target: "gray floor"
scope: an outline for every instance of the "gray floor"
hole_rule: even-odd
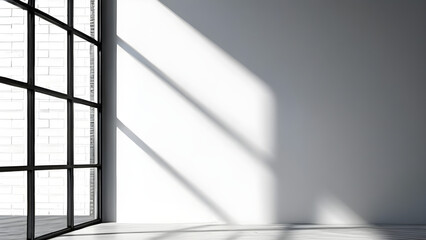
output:
[[[158,225],[105,223],[93,226],[77,231],[60,236],[56,240],[87,240],[91,239],[114,240],[198,240],[280,240],[294,240],[321,239],[352,240],[356,239],[381,240],[418,239],[426,239],[426,226],[349,226],[345,227],[304,225],[264,225],[260,226],[250,225],[220,225],[174,224]]]
[[[26,239],[27,221],[27,216],[0,216],[0,240],[19,240]],[[35,221],[35,237],[39,236],[66,228],[67,223],[66,216],[36,216]],[[87,216],[76,216],[74,220],[76,224],[86,222],[94,219],[93,217]]]

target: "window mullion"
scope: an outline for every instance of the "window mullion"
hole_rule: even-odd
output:
[[[67,93],[69,98],[67,102],[68,107],[67,122],[67,166],[74,166],[74,135],[73,131],[74,127],[74,115],[73,104],[72,100],[74,93],[73,58],[73,42],[74,44],[73,35],[73,31],[69,30],[67,32],[67,58],[67,84],[68,82],[67,89],[68,87]],[[69,167],[68,171],[67,202],[67,227],[73,229],[74,227],[74,169]],[[73,11],[74,7],[73,0],[68,0],[68,25],[72,30],[73,26]]]
[[[67,105],[68,105],[67,134],[67,164],[70,168],[67,169],[68,174],[67,197],[67,228],[73,228],[74,224],[74,170],[72,167],[74,164],[73,157],[74,159],[74,154],[73,131],[73,104],[71,100],[68,100]]]
[[[34,171],[35,147],[35,91],[30,87],[34,87],[35,49],[35,18],[32,9],[27,10],[27,57],[27,80],[30,88],[27,91],[27,139],[27,162],[29,169],[27,173],[27,239],[34,239],[35,233],[35,175]],[[33,7],[34,5],[34,0],[29,0],[29,5]]]

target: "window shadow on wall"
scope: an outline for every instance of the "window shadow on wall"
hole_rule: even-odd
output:
[[[423,121],[425,113],[420,103],[426,101],[422,91],[421,74],[416,66],[423,61],[416,49],[424,39],[425,33],[405,41],[400,35],[413,36],[417,30],[407,26],[416,25],[415,17],[403,16],[398,28],[388,29],[387,17],[392,15],[397,7],[389,7],[383,14],[373,14],[381,11],[383,4],[364,6],[360,3],[340,4],[330,1],[320,4],[313,1],[300,2],[292,1],[267,1],[259,5],[252,1],[241,4],[234,2],[195,2],[163,0],[163,4],[224,51],[257,75],[272,92],[276,103],[275,110],[274,149],[272,154],[265,154],[225,122],[189,91],[174,82],[168,71],[157,65],[158,59],[152,60],[124,37],[118,39],[114,21],[110,42],[103,47],[112,50],[111,61],[116,61],[117,45],[146,67],[170,88],[247,152],[260,162],[264,162],[273,174],[273,202],[266,207],[274,212],[273,222],[284,223],[424,223],[426,195],[422,189],[422,183],[426,182],[423,157],[426,153],[420,143],[425,141],[426,131]],[[416,17],[424,6],[413,3],[406,6]],[[405,70],[392,72],[388,69],[401,69],[397,60],[400,55],[405,56],[403,63]],[[117,115],[116,102],[111,102],[113,106],[111,123],[113,127]],[[408,85],[400,85],[397,80],[411,75]],[[108,99],[117,100],[115,92],[108,95]],[[116,76],[115,63],[112,67],[110,76]],[[115,140],[115,132],[111,131],[108,136]],[[115,150],[108,149],[110,156],[115,156]],[[410,42],[401,48],[400,41]],[[413,71],[420,75],[413,76]],[[376,29],[387,29],[381,32]]]
[[[139,63],[144,65],[162,81],[166,84],[184,99],[191,105],[195,108],[222,131],[226,134],[236,142],[249,153],[253,155],[253,159],[260,161],[261,164],[269,165],[271,161],[270,156],[269,156],[258,149],[249,142],[242,136],[231,128],[218,117],[211,111],[196,99],[186,92],[183,88],[178,85],[166,74],[125,41],[118,36],[117,37],[117,45],[138,61]]]
[[[271,166],[275,177],[275,221],[281,223],[305,223],[360,224],[376,223],[389,224],[426,224],[426,192],[423,186],[426,181],[425,149],[423,145],[426,141],[425,106],[424,83],[425,72],[419,64],[425,64],[425,51],[423,47],[426,36],[423,26],[418,23],[425,20],[424,12],[426,4],[419,2],[404,4],[400,2],[302,1],[189,1],[161,0],[163,4],[259,77],[273,92],[276,102],[275,150]]]
[[[156,152],[151,148],[140,138],[118,119],[117,120],[117,128],[122,132],[135,144],[141,149],[165,171],[169,174],[172,175],[174,179],[185,187],[189,191],[195,196],[217,216],[223,221],[227,223],[235,223],[230,216],[207,196],[203,192],[201,189],[199,189],[180,173],[164,159]]]

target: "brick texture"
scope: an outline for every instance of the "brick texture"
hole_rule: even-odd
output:
[[[35,152],[35,165],[66,164],[67,158],[67,101],[41,94],[36,94],[35,111]],[[8,166],[27,165],[27,95],[26,90],[0,84],[0,166]],[[42,19],[35,17],[35,85],[66,93],[67,89],[67,40],[66,31]],[[4,1],[0,1],[0,76],[27,82],[27,16],[26,12]],[[66,194],[67,184],[67,175],[65,170],[36,171],[36,215],[65,215],[67,210]],[[75,96],[84,99],[94,101],[97,97],[97,87],[96,83],[97,75],[97,50],[95,46],[75,36],[74,43],[74,68]],[[79,164],[96,163],[96,109],[76,104],[74,104],[74,147],[75,163]],[[0,215],[26,215],[26,172],[11,172],[9,173],[0,173]],[[94,193],[96,174],[94,169],[77,169],[75,173],[75,215],[94,215],[95,198]],[[75,28],[95,38],[97,17],[95,1],[75,0],[74,18]],[[36,0],[36,7],[58,19],[65,22],[67,18],[67,11],[66,0]]]

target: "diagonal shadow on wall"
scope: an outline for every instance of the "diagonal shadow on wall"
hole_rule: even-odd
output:
[[[151,148],[141,139],[132,131],[117,118],[117,128],[119,129],[131,140],[141,149],[148,155],[159,165],[172,176],[202,202],[207,207],[214,213],[222,220],[227,223],[234,223],[235,221],[219,206],[204,193],[188,180]]]
[[[208,120],[212,122],[221,130],[229,136],[245,150],[252,155],[254,159],[258,160],[265,166],[271,168],[271,164],[272,160],[269,156],[258,149],[246,140],[239,134],[228,126],[222,121],[213,113],[201,103],[189,94],[183,89],[179,86],[168,76],[160,69],[147,59],[134,48],[118,36],[117,37],[117,45],[121,47],[127,53],[139,62],[145,66],[161,80],[188,102],[196,109],[205,116]]]

